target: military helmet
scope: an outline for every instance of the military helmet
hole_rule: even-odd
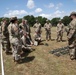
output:
[[[17,20],[17,17],[13,17],[12,20]]]
[[[76,15],[76,12],[73,11],[70,15],[70,16],[75,15]]]
[[[10,22],[13,22],[17,20],[17,17],[11,17],[10,20]]]

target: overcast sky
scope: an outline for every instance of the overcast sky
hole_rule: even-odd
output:
[[[69,15],[72,11],[76,11],[76,0],[0,0],[0,17],[9,17],[13,16],[22,17],[26,15],[30,15],[39,16],[45,17],[49,19],[56,17],[61,17],[61,18],[66,15]]]

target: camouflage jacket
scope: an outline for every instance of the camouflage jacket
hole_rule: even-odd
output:
[[[46,24],[45,22],[44,27],[46,31],[50,31],[52,26],[50,22],[49,25],[47,22]]]
[[[64,24],[62,23],[60,24],[59,22],[57,25],[57,32],[63,31],[64,28]]]
[[[8,29],[8,25],[4,23],[3,22],[1,26],[2,38],[8,38],[9,36]]]
[[[20,28],[28,34],[32,33],[31,32],[30,26],[27,24],[20,23],[19,26]]]
[[[12,24],[11,29],[11,34],[13,37],[20,38],[20,30],[18,25],[16,24]]]
[[[69,28],[68,31],[68,39],[71,39],[72,37],[76,37],[76,19],[73,19],[70,23],[68,27]]]
[[[41,33],[41,27],[42,27],[40,23],[35,23],[33,27],[36,28],[35,31],[36,32]]]

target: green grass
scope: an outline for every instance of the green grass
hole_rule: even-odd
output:
[[[37,46],[33,46],[34,49],[35,47],[35,51],[32,52],[27,54],[26,52],[25,57],[25,59],[23,63],[21,64],[17,64],[13,62],[13,59],[11,55],[6,55],[4,51],[3,53],[4,61],[5,75],[76,75],[76,62],[75,60],[71,61],[73,60],[70,60],[69,55],[63,55],[59,57],[58,57],[54,55],[49,53],[50,50],[63,47],[67,45],[67,41],[65,42],[56,42],[55,40],[53,41],[48,41],[48,42],[46,41],[41,42],[45,44],[46,43],[50,44],[48,45],[50,46],[41,45]],[[56,39],[56,29],[54,26],[52,29],[52,39]],[[43,33],[42,31],[42,37],[45,41],[45,32],[44,29],[42,29]],[[31,32],[32,36],[33,38],[34,31],[34,30],[35,29],[31,28],[32,34]],[[67,37],[65,32],[64,35],[63,39],[66,40],[67,40]]]

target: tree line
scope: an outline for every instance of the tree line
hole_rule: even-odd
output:
[[[35,17],[32,15],[27,15],[23,17],[24,19],[28,20],[29,25],[32,26],[35,24],[36,20],[36,19],[40,22],[43,27],[45,23],[47,19],[47,18],[41,16]],[[53,18],[50,20],[48,21],[54,26],[56,26],[58,22],[61,18],[60,17],[56,17],[54,18]],[[69,16],[64,16],[62,20],[62,21],[66,27],[70,22],[71,20]],[[23,18],[18,18],[19,23],[21,23],[22,19]],[[1,23],[3,17],[1,17],[0,20]],[[9,18],[6,17],[6,18],[9,23]]]

